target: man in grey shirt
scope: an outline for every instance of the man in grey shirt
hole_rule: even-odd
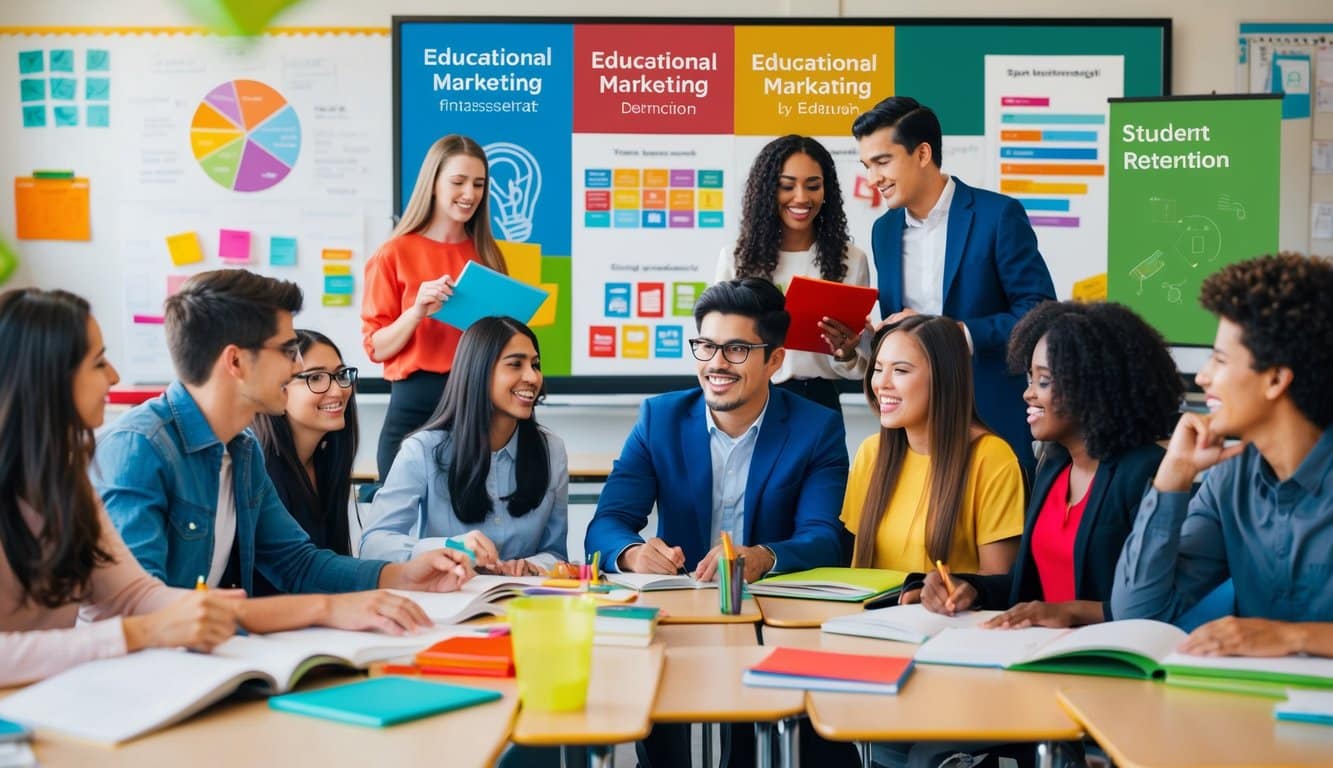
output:
[[[1333,399],[1327,392],[1333,377],[1333,262],[1284,253],[1230,265],[1203,281],[1200,303],[1220,318],[1212,354],[1195,379],[1206,395],[1209,414],[1183,414],[1118,562],[1112,598],[1113,618],[1177,619],[1228,578],[1235,582],[1235,615],[1205,624],[1192,633],[1181,650],[1197,654],[1271,656],[1299,653],[1333,657],[1333,428]],[[1192,499],[1189,492],[1195,476],[1208,470]]]

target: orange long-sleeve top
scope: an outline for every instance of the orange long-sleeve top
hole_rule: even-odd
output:
[[[363,344],[368,356],[384,365],[384,378],[399,382],[418,370],[444,374],[450,371],[462,331],[430,318],[421,321],[404,347],[396,354],[385,360],[376,360],[371,335],[395,321],[414,304],[420,284],[447,274],[457,278],[467,261],[480,261],[471,240],[455,243],[442,243],[418,234],[407,234],[390,239],[366,262],[364,296],[361,313]]]

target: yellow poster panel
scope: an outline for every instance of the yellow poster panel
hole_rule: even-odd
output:
[[[858,26],[740,26],[735,30],[735,134],[740,135],[781,135],[791,133],[816,136],[849,136],[853,118],[894,92],[894,28]]]

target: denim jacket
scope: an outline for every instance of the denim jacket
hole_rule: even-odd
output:
[[[98,439],[92,480],[115,527],[145,570],[173,587],[193,587],[197,577],[209,573],[214,546],[213,536],[223,447],[189,392],[180,382],[173,382],[162,396],[130,410]],[[319,549],[283,506],[264,467],[261,446],[248,429],[224,446],[231,458],[241,585],[250,594],[256,569],[280,591],[293,593],[344,592],[376,588],[384,562],[350,558]]]

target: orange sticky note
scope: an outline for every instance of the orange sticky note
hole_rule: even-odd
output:
[[[352,251],[349,249],[336,249],[326,248],[322,250],[322,260],[352,260]]]
[[[166,238],[167,247],[173,264],[177,266],[203,262],[204,256],[197,232],[191,231],[172,235]]]
[[[91,241],[89,182],[87,178],[57,179],[38,179],[31,177],[15,177],[16,238],[27,240],[50,240]]]

